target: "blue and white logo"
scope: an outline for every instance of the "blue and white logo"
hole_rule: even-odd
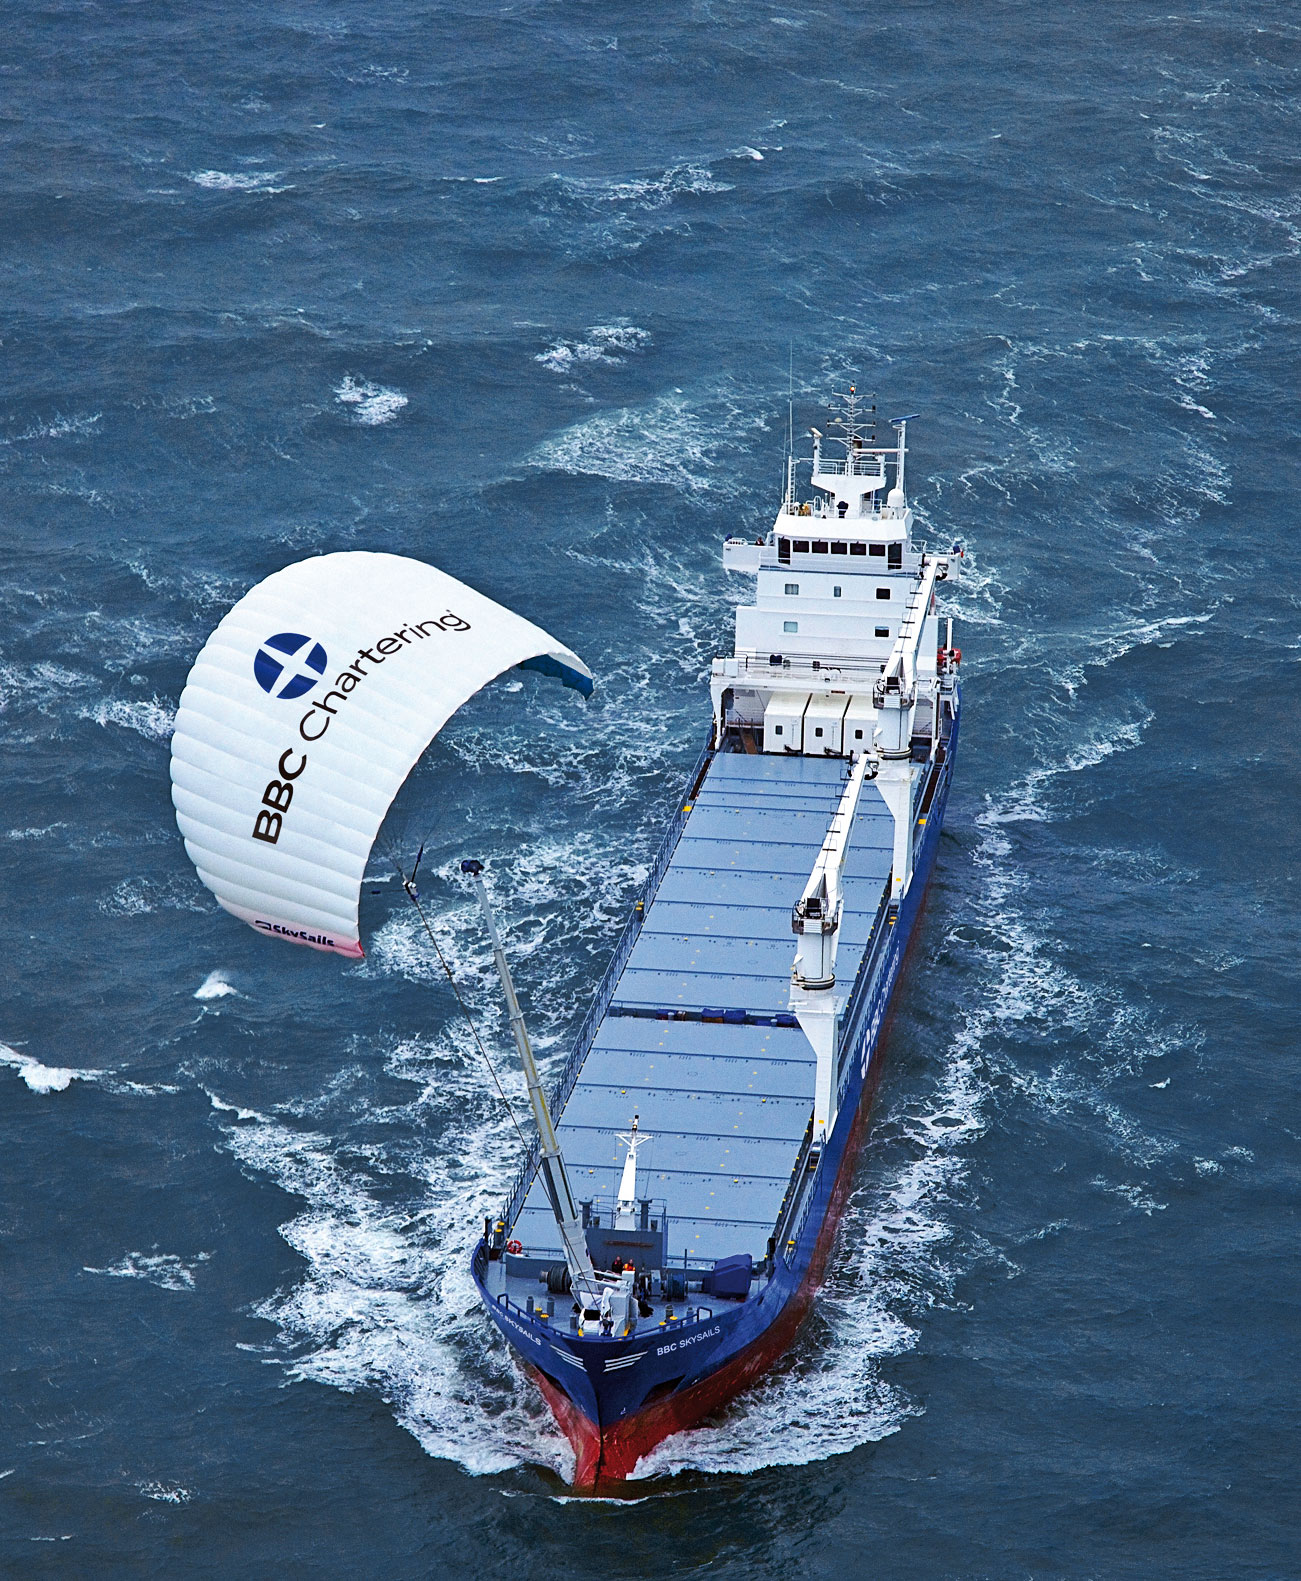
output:
[[[280,633],[265,640],[254,658],[254,676],[263,690],[274,697],[290,700],[303,696],[317,684],[327,666],[327,653],[321,644],[302,634]]]

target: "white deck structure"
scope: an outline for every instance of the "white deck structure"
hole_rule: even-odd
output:
[[[770,534],[756,543],[733,538],[724,545],[724,565],[757,576],[756,601],[736,609],[735,656],[714,661],[711,681],[716,741],[736,731],[747,751],[769,755],[848,758],[856,763],[792,921],[799,941],[791,974],[790,1005],[818,1058],[814,1130],[822,1135],[834,1121],[833,1069],[844,990],[837,988],[835,967],[840,919],[839,876],[855,806],[870,780],[893,818],[891,901],[898,906],[912,881],[915,791],[941,741],[944,709],[954,710],[958,654],[941,643],[934,588],[948,576],[949,560],[913,549],[913,521],[904,488],[907,418],[896,420],[897,444],[879,448],[865,437],[869,424],[852,385],[836,420],[844,457],[823,455],[824,436],[813,428],[809,499],[797,498],[795,458],[788,456],[785,496]],[[917,736],[930,739],[929,754],[917,761]]]

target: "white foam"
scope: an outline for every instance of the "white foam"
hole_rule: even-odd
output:
[[[202,189],[231,192],[278,194],[293,189],[288,185],[276,185],[283,172],[245,172],[231,173],[210,169],[189,173],[188,179]]]
[[[178,1291],[189,1291],[195,1288],[195,1270],[213,1255],[208,1252],[198,1253],[188,1262],[176,1254],[158,1253],[156,1246],[148,1253],[128,1252],[118,1262],[103,1268],[84,1266],[83,1271],[89,1274],[117,1278],[141,1279],[163,1289]]]
[[[960,1029],[936,1087],[918,1096],[901,1116],[884,1126],[905,1136],[919,1156],[880,1171],[852,1197],[838,1233],[837,1249],[811,1318],[787,1360],[727,1407],[716,1422],[666,1440],[637,1465],[636,1479],[691,1470],[708,1473],[749,1472],[775,1465],[801,1465],[843,1454],[897,1432],[922,1407],[882,1377],[882,1363],[916,1346],[918,1331],[901,1315],[947,1299],[962,1264],[943,1208],[966,1170],[962,1147],[983,1130],[985,1093],[972,1058],[970,1028]]]
[[[151,740],[161,742],[169,741],[174,728],[175,712],[173,707],[154,696],[148,700],[105,699],[78,709],[78,716],[103,726],[114,724],[134,730]]]
[[[208,908],[197,892],[197,883],[183,877],[161,881],[143,877],[121,879],[111,892],[98,902],[98,909],[106,915],[119,918],[142,916],[164,909],[204,912]]]
[[[238,994],[238,990],[229,982],[221,970],[211,971],[196,991],[193,996],[197,1000],[208,1001]]]
[[[545,351],[536,355],[534,360],[556,373],[571,373],[577,365],[620,366],[627,360],[628,354],[644,350],[651,342],[650,333],[622,321],[611,324],[590,326],[584,339],[557,340]]]
[[[39,422],[15,435],[0,436],[0,445],[69,437],[85,438],[94,433],[101,421],[102,413],[96,413],[68,415],[57,414],[46,422]]]
[[[706,166],[691,163],[668,167],[657,176],[635,178],[625,181],[613,182],[599,178],[555,178],[568,193],[594,208],[638,209],[650,211],[665,208],[682,196],[721,193],[733,190],[731,184],[717,180]]]
[[[231,1114],[241,1121],[259,1121],[266,1122],[268,1117],[256,1110],[239,1106],[225,1101],[205,1087],[204,1090],[209,1098],[211,1107],[218,1112]]]
[[[167,1504],[178,1505],[186,1503],[193,1497],[192,1491],[178,1484],[149,1481],[136,1483],[138,1490],[144,1497]]]
[[[1132,1207],[1150,1217],[1156,1212],[1166,1211],[1169,1205],[1158,1201],[1139,1183],[1112,1183],[1098,1176],[1092,1183],[1098,1188],[1125,1201]]]
[[[747,408],[728,384],[690,396],[677,388],[642,406],[619,408],[599,413],[538,444],[528,458],[528,464],[541,470],[605,477],[614,481],[663,485],[687,491],[735,495],[741,491],[736,465],[746,434],[766,426],[751,402]]]
[[[335,398],[349,410],[354,421],[361,426],[379,426],[391,422],[408,403],[408,397],[400,392],[365,380],[359,381],[348,375],[334,390]]]
[[[66,1090],[74,1080],[96,1080],[105,1074],[102,1070],[55,1067],[46,1066],[30,1056],[21,1053],[7,1045],[0,1044],[0,1063],[16,1069],[31,1091],[39,1093],[46,1093]]]
[[[986,827],[1029,821],[1051,821],[1052,814],[1043,794],[1063,776],[1078,774],[1098,766],[1117,753],[1134,749],[1141,744],[1145,730],[1155,717],[1151,710],[1141,707],[1131,717],[1101,722],[1092,726],[1082,739],[1078,737],[1059,760],[1031,767],[1019,781],[996,799],[991,798],[979,820]]]
[[[572,1472],[572,1452],[484,1319],[469,1273],[469,1258],[485,1213],[496,1210],[518,1152],[507,1127],[490,1108],[478,1079],[447,1073],[423,1095],[430,1108],[457,1113],[436,1154],[424,1161],[425,1191],[416,1213],[395,1209],[382,1163],[372,1184],[355,1166],[342,1164],[330,1137],[269,1120],[228,1130],[229,1145],[244,1164],[266,1173],[308,1204],[281,1232],[308,1265],[308,1273],[292,1290],[265,1303],[259,1313],[279,1324],[285,1344],[284,1363],[291,1378],[326,1383],[346,1390],[373,1389],[392,1403],[399,1422],[433,1455],[452,1460],[474,1474],[499,1472],[524,1463],[543,1463],[565,1476]]]

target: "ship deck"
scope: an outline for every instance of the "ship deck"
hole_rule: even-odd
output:
[[[575,1197],[609,1205],[616,1193],[625,1151],[616,1134],[629,1131],[635,1112],[649,1139],[640,1152],[637,1195],[664,1202],[669,1228],[667,1255],[697,1270],[738,1252],[762,1259],[810,1121],[816,1058],[787,1007],[795,945],[790,913],[815,862],[850,766],[846,759],[721,753],[712,759],[557,1126]],[[867,783],[856,813],[843,877],[844,903],[836,978],[849,994],[890,872],[893,824],[876,786]],[[536,1178],[513,1228],[529,1256],[561,1258],[554,1218]]]

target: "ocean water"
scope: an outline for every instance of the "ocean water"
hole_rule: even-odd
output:
[[[1282,3],[781,5],[385,4],[19,3],[9,9],[0,93],[0,715],[4,953],[0,1014],[0,1571],[19,1577],[682,1575],[913,1578],[1293,1578],[1301,1572],[1297,1450],[1297,672],[1301,23]],[[476,1311],[465,1259],[518,1154],[389,866],[426,842],[424,889],[476,1015],[505,1043],[489,959],[455,869],[464,854],[485,859],[542,1054],[561,1061],[706,726],[704,674],[749,586],[720,570],[720,539],[765,529],[777,504],[790,376],[801,429],[850,378],[885,415],[916,411],[909,482],[927,543],[968,550],[948,600],[965,654],[965,735],[941,860],[898,1006],[872,1129],[822,1300],[786,1363],[715,1421],[654,1453],[630,1502],[568,1499],[565,1444]],[[494,686],[457,717],[405,790],[376,851],[360,966],[269,944],[218,910],[187,864],[169,806],[168,731],[188,666],[220,614],[254,581],[295,557],[350,547],[421,555],[544,623],[591,662],[599,687],[588,705],[531,677]]]

